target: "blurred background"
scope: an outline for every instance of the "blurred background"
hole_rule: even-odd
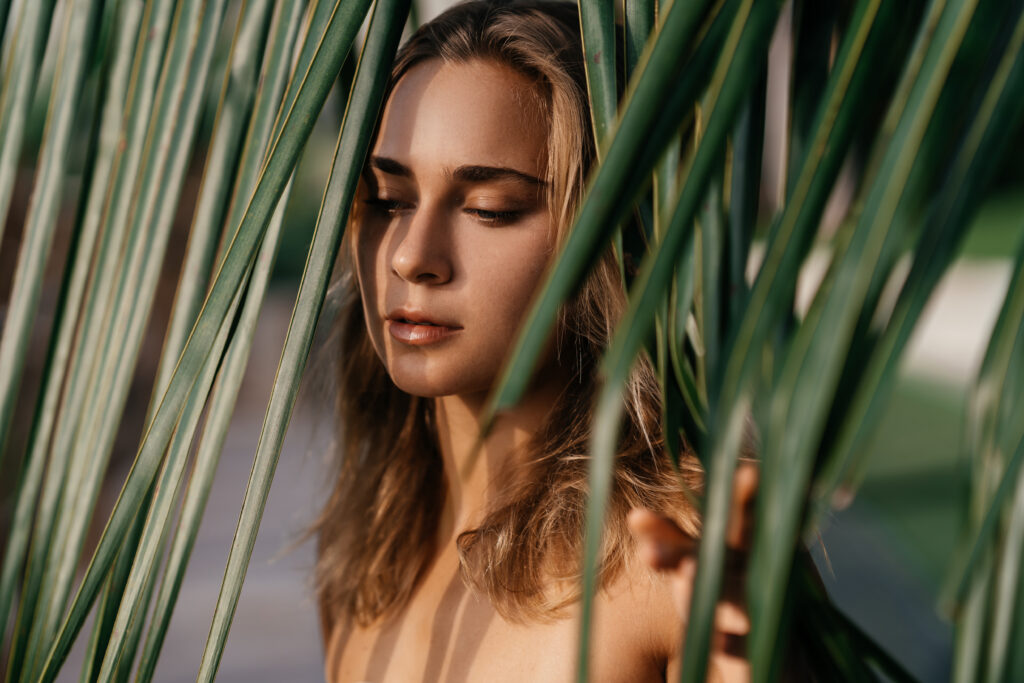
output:
[[[943,596],[966,510],[968,464],[961,454],[965,401],[1010,276],[1010,258],[1024,234],[1024,174],[1019,164],[1006,167],[977,217],[960,254],[932,301],[902,366],[901,382],[873,444],[862,486],[829,519],[811,548],[824,580],[838,605],[923,681],[948,679],[952,634]],[[292,420],[218,678],[223,681],[319,680],[323,676],[321,639],[311,585],[314,547],[304,534],[326,494],[333,424],[329,381],[307,387]],[[329,168],[344,103],[335,95],[328,102],[302,160],[286,216],[286,232],[239,403],[155,681],[193,681],[206,637],[288,320]],[[94,543],[135,454],[182,258],[220,83],[211,78],[204,128],[195,152],[133,388],[92,533]],[[36,325],[37,340],[29,359],[8,453],[20,453],[35,400],[55,301],[68,249],[80,176],[72,177]],[[786,122],[787,26],[784,11],[770,59],[768,128],[766,136],[761,214],[765,223],[778,206],[785,163],[781,131]],[[0,251],[0,318],[5,313],[31,185],[36,150],[28,143]],[[800,285],[802,301],[809,301],[827,262],[827,244],[837,220],[826,219],[819,248],[807,263]],[[17,462],[7,457],[0,470],[0,531],[9,525]],[[426,21],[451,3],[436,0],[418,0],[419,20]],[[306,375],[330,376],[331,360],[323,350],[313,361]],[[853,191],[839,184],[829,215],[840,216]],[[64,672],[77,672],[84,638]],[[38,144],[45,109],[32,116]],[[229,36],[221,42],[220,62],[226,58]]]

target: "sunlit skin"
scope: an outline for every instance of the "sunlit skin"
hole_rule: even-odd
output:
[[[403,391],[434,400],[441,453],[449,486],[438,537],[438,553],[406,607],[396,617],[362,628],[342,621],[328,637],[327,676],[334,681],[569,681],[574,678],[577,619],[512,624],[497,614],[486,599],[468,591],[459,577],[455,537],[478,521],[488,501],[513,472],[512,458],[539,429],[567,379],[553,357],[522,404],[502,416],[477,457],[472,458],[483,403],[500,370],[519,325],[551,257],[555,233],[543,192],[548,130],[528,79],[507,67],[487,60],[452,65],[431,59],[412,68],[398,83],[386,106],[368,166],[362,218],[352,242],[370,340],[393,380]],[[682,616],[688,605],[693,572],[693,541],[671,523],[650,511],[634,510],[628,522],[637,536],[640,560],[597,597],[592,647],[592,681],[662,681],[678,674]],[[720,652],[714,658],[715,674],[731,681],[747,678],[744,660]],[[744,610],[722,603],[718,626],[731,633],[746,632]],[[752,497],[756,481],[738,489],[741,507]],[[742,525],[729,532],[734,545],[744,545]]]

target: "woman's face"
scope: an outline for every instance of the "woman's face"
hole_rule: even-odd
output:
[[[435,58],[413,67],[400,79],[384,109],[381,126],[367,166],[365,203],[354,238],[357,272],[368,331],[374,347],[398,388],[417,396],[473,395],[487,392],[499,372],[554,245],[554,229],[544,193],[547,129],[534,88],[526,77],[496,62],[480,60],[462,64],[445,64]]]

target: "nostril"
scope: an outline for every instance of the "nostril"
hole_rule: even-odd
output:
[[[421,208],[404,226],[404,231],[397,238],[391,258],[391,270],[403,280],[411,283],[428,284],[441,284],[450,278],[451,266],[447,240],[437,217]]]

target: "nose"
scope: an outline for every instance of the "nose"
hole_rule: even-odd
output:
[[[421,206],[414,210],[409,216],[405,226],[405,230],[398,241],[392,256],[392,272],[407,282],[429,284],[443,284],[451,280],[452,274],[452,266],[447,231],[442,213],[439,209]]]

